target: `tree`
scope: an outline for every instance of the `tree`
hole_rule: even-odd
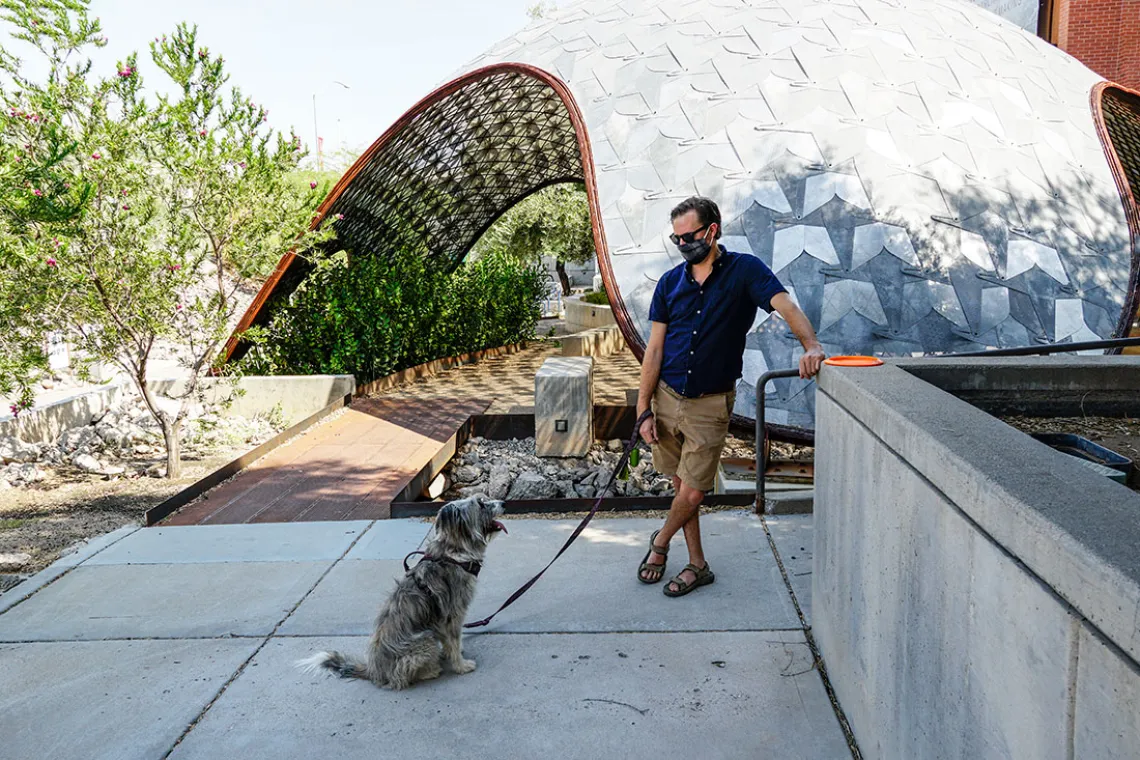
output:
[[[83,64],[65,66],[63,56],[55,56],[59,63],[50,70],[42,86],[33,92],[21,92],[18,78],[9,76],[15,85],[4,86],[4,76],[0,78],[0,311],[0,393],[18,396],[11,410],[15,414],[33,404],[35,378],[47,369],[43,348],[48,327],[61,306],[50,301],[46,292],[34,284],[40,276],[55,265],[61,241],[50,232],[75,218],[90,199],[92,190],[74,169],[75,142],[57,116],[74,106],[78,82],[87,72]],[[3,20],[23,19],[12,36],[38,47],[42,51],[71,48],[81,41],[103,44],[97,22],[70,23],[68,13],[76,4],[64,1],[36,6],[4,0],[0,5]],[[0,47],[0,71],[10,75],[18,70],[19,62],[10,52]],[[29,25],[40,32],[34,35],[25,32]]]
[[[564,296],[570,294],[570,284],[565,263],[584,263],[595,257],[595,251],[587,197],[583,186],[578,184],[559,184],[536,192],[506,212],[480,239],[474,249],[477,256],[488,250],[503,251],[520,258],[537,261],[545,255],[554,258]]]
[[[202,378],[214,365],[237,310],[236,290],[262,279],[292,246],[302,253],[332,237],[332,224],[314,232],[307,231],[320,198],[315,182],[301,189],[288,181],[304,154],[299,138],[270,134],[266,111],[227,83],[223,59],[198,44],[196,29],[181,24],[170,37],[156,38],[149,50],[154,67],[169,77],[174,95],[146,99],[142,71],[135,54],[118,63],[113,77],[94,79],[89,64],[71,65],[88,45],[100,44],[98,24],[86,19],[86,0],[2,0],[6,20],[46,58],[52,73],[46,81],[34,81],[23,75],[18,61],[7,60],[5,70],[15,85],[5,96],[5,107],[26,110],[24,104],[38,104],[48,124],[58,125],[56,139],[73,147],[62,165],[81,182],[81,213],[47,222],[29,221],[20,239],[52,243],[54,253],[47,264],[22,252],[16,269],[28,277],[28,288],[41,294],[28,311],[68,332],[93,359],[116,364],[126,372],[162,431],[166,446],[168,478],[180,476],[179,432],[190,400],[200,394]],[[147,369],[152,353],[159,341],[173,345],[187,377],[177,396],[165,401],[154,392]]]

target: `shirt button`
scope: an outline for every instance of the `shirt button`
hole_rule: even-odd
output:
[[[691,350],[690,353],[690,355],[693,355],[694,353],[695,352]]]
[[[689,370],[688,369],[687,374],[691,374],[691,370]]]
[[[697,332],[695,329],[693,332],[693,335],[696,335],[697,333]]]
[[[699,314],[701,313],[701,310],[698,309],[696,313]]]

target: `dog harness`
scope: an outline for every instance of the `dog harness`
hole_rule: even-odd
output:
[[[408,561],[411,557],[418,554],[421,555],[420,561],[427,561],[440,562],[457,566],[476,577],[478,576],[482,566],[482,562],[473,561],[460,562],[450,558],[444,557],[435,557],[424,552],[418,550],[409,553],[404,560],[404,568],[406,573],[410,573],[413,568],[409,568]]]

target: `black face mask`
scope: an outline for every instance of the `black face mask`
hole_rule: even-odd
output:
[[[711,246],[705,240],[701,239],[688,243],[683,243],[677,246],[679,250],[686,262],[691,265],[695,265],[699,264],[707,258],[711,251]]]

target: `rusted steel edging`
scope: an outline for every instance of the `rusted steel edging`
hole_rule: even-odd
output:
[[[504,502],[505,514],[543,514],[569,512],[588,512],[597,499],[576,498],[572,499],[525,500],[509,500]],[[608,497],[601,506],[598,512],[631,511],[668,511],[673,501],[673,496],[653,497]],[[434,516],[444,503],[436,501],[393,502],[391,506],[391,518],[401,518]],[[711,494],[704,497],[703,506],[751,506],[754,498],[751,494]]]

